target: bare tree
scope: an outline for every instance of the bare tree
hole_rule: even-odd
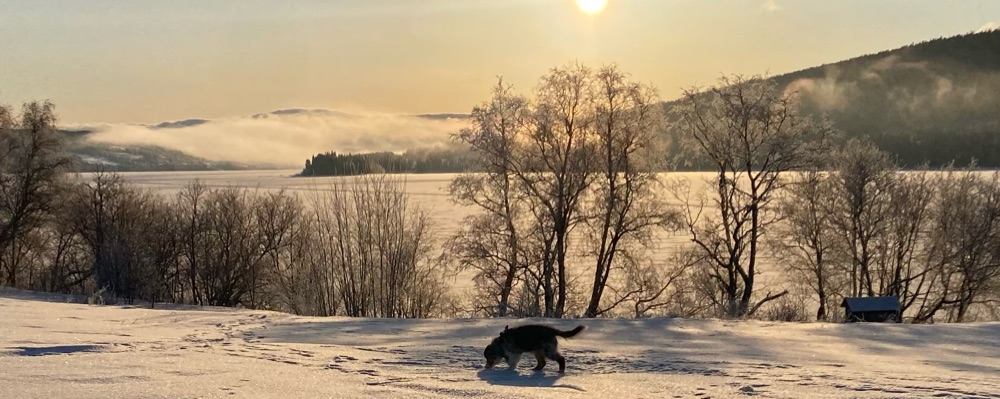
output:
[[[904,312],[920,298],[924,296],[928,288],[928,276],[930,265],[926,259],[926,232],[931,213],[931,203],[935,193],[933,181],[925,169],[894,173],[891,195],[892,199],[888,209],[888,219],[886,235],[878,239],[877,250],[876,276],[877,284],[876,291],[878,295],[899,297]]]
[[[275,192],[256,193],[253,211],[253,220],[256,232],[259,236],[260,261],[258,266],[251,269],[250,284],[247,301],[255,308],[266,308],[275,306],[277,301],[274,290],[276,274],[289,260],[291,247],[298,238],[301,218],[304,209],[299,199],[282,189]]]
[[[930,258],[933,265],[933,291],[928,294],[915,318],[918,322],[931,321],[938,312],[944,311],[948,321],[957,322],[967,321],[975,305],[988,303],[991,292],[1000,282],[1000,174],[993,172],[986,175],[971,168],[959,172],[950,167],[939,181],[937,194],[934,198],[930,230]]]
[[[31,265],[23,256],[39,252],[41,230],[52,211],[53,205],[63,185],[62,178],[70,165],[70,160],[61,152],[62,146],[55,125],[57,120],[52,102],[31,102],[24,105],[19,116],[15,116],[9,107],[0,105],[0,276],[2,285],[19,286],[18,278],[26,272],[22,269]]]
[[[254,215],[261,198],[240,187],[225,187],[209,191],[205,198],[204,209],[206,234],[203,238],[205,244],[203,256],[197,277],[206,304],[214,306],[229,306],[242,305],[253,308],[258,307],[261,303],[254,293],[258,293],[263,283],[262,276],[266,267],[264,261],[267,252],[266,239],[260,231]]]
[[[604,67],[595,74],[593,105],[594,113],[595,168],[598,176],[594,180],[594,198],[588,221],[592,249],[590,254],[596,258],[589,302],[583,315],[588,318],[598,316],[635,297],[636,313],[645,313],[667,285],[658,286],[657,274],[643,266],[654,228],[663,227],[678,220],[679,216],[670,212],[654,191],[658,183],[655,173],[655,160],[662,159],[658,146],[658,134],[662,124],[661,106],[652,87],[633,82],[629,76],[613,65]],[[625,274],[627,287],[612,288],[617,294],[607,303],[603,302],[612,272],[617,269]]]
[[[181,238],[178,227],[180,219],[173,209],[170,203],[156,193],[149,190],[142,190],[146,193],[142,197],[146,206],[140,209],[141,214],[136,219],[140,224],[130,234],[129,239],[137,249],[140,266],[144,271],[144,279],[138,283],[141,287],[140,298],[149,301],[152,308],[158,302],[178,302],[181,291],[179,287],[183,279],[180,266],[179,255],[181,248]]]
[[[439,289],[446,273],[430,255],[432,244],[429,221],[423,211],[411,205],[405,190],[405,181],[386,175],[360,175],[345,182],[334,182],[325,194],[314,199],[315,219],[317,223],[317,243],[329,263],[330,273],[334,280],[334,287],[346,315],[354,317],[430,317],[440,311],[446,300],[445,291]]]
[[[660,267],[650,267],[647,261],[653,232],[678,220],[656,194],[658,181],[654,173],[656,160],[661,160],[658,131],[662,123],[661,107],[652,88],[634,81],[615,66],[607,66],[596,72],[584,66],[573,64],[555,68],[542,78],[533,102],[515,94],[501,80],[494,90],[493,99],[473,110],[471,126],[455,136],[481,158],[475,173],[467,173],[452,181],[451,194],[456,203],[477,208],[481,213],[469,217],[451,245],[451,261],[475,272],[477,314],[506,316],[515,301],[518,316],[562,317],[577,310],[590,317],[606,313],[620,305],[637,299],[646,305],[658,301],[665,289],[650,282],[662,281]],[[593,278],[585,289],[573,282],[579,278],[570,274],[570,264],[589,255],[594,258]]]
[[[517,158],[523,156],[524,137],[532,126],[530,105],[527,99],[512,93],[512,89],[499,79],[490,101],[474,108],[471,114],[471,126],[461,131],[454,138],[470,147],[478,161],[476,172],[463,174],[452,181],[449,188],[452,199],[459,205],[478,207],[483,213],[467,217],[465,226],[452,240],[450,253],[461,268],[476,270],[475,280],[479,292],[487,293],[481,306],[486,315],[507,316],[516,279],[528,265],[531,257],[525,247],[525,204],[518,177]]]
[[[564,67],[554,68],[543,78],[536,93],[537,105],[534,114],[534,127],[527,136],[528,155],[519,168],[518,176],[530,201],[529,208],[537,220],[536,229],[542,249],[540,280],[544,302],[544,317],[563,317],[567,298],[567,260],[570,251],[572,230],[582,222],[581,203],[594,178],[592,171],[594,164],[592,137],[593,123],[593,71],[577,63]]]
[[[124,183],[119,176],[102,172],[95,175],[92,181],[78,185],[77,195],[73,201],[70,220],[88,249],[92,263],[92,274],[98,287],[106,289],[112,294],[129,302],[139,299],[148,300],[152,303],[163,298],[168,291],[170,280],[176,278],[176,255],[177,243],[174,217],[163,200],[154,193]]]
[[[817,170],[808,170],[801,173],[798,179],[779,194],[780,198],[777,209],[781,216],[782,222],[777,227],[772,244],[777,259],[785,268],[794,281],[803,283],[815,294],[818,302],[816,320],[826,320],[831,303],[841,295],[844,282],[843,275],[835,258],[840,252],[836,248],[839,242],[834,234],[830,214],[832,196],[826,174]]]
[[[833,197],[837,199],[832,210],[832,221],[840,234],[850,262],[849,273],[851,283],[850,296],[877,296],[872,276],[872,270],[877,262],[876,246],[880,237],[884,237],[888,233],[890,218],[890,208],[897,167],[887,154],[869,142],[853,139],[836,156],[834,162],[835,173],[832,181]]]
[[[72,220],[70,212],[72,204],[66,203],[75,196],[64,196],[58,211],[53,216],[54,220],[49,224],[50,228],[46,230],[48,245],[46,260],[38,284],[31,288],[48,292],[73,293],[83,293],[85,284],[92,278],[92,264],[84,240],[77,234],[72,224],[65,221]]]
[[[3,285],[19,288],[31,288],[39,283],[40,275],[40,270],[45,262],[44,256],[48,246],[45,228],[36,228],[23,232],[15,237],[13,241],[4,247],[4,252],[0,253],[0,276],[3,276]]]
[[[290,301],[282,299],[280,291],[289,287],[277,284],[293,253],[292,249],[301,237],[304,208],[300,201],[283,190],[269,193],[262,193],[239,187],[229,187],[210,189],[195,181],[179,193],[176,202],[179,267],[192,300],[197,303],[221,306],[243,305],[252,308],[271,308]]]
[[[207,221],[205,215],[205,205],[208,189],[200,180],[193,180],[177,194],[175,203],[179,219],[178,226],[180,238],[180,257],[182,272],[186,278],[185,284],[190,293],[186,298],[192,302],[201,305],[205,304],[198,280],[206,251]]]
[[[582,202],[593,179],[593,72],[580,64],[552,69],[542,80],[536,92],[536,104],[531,104],[524,98],[511,93],[511,89],[500,81],[490,102],[474,109],[472,126],[457,136],[482,157],[483,174],[468,174],[456,179],[452,186],[452,196],[460,203],[476,206],[484,211],[474,225],[494,228],[496,236],[505,241],[500,247],[485,247],[466,240],[458,253],[467,255],[459,258],[461,264],[479,269],[481,284],[497,285],[498,314],[506,314],[518,275],[525,279],[522,293],[535,292],[528,287],[536,286],[541,290],[542,316],[561,317],[565,314],[568,294],[567,264],[570,254],[572,230],[586,218],[581,212]]]
[[[523,220],[516,220],[516,224],[508,224],[503,217],[483,213],[465,218],[463,226],[447,245],[445,253],[446,260],[461,269],[474,271],[473,282],[475,286],[473,302],[475,314],[490,317],[505,317],[509,315],[521,317],[540,316],[540,314],[523,313],[523,308],[512,309],[511,302],[517,295],[514,289],[523,284],[525,270],[533,265],[529,250],[530,240],[520,236],[521,231],[517,229]]]
[[[268,266],[266,285],[261,287],[268,297],[268,303],[272,303],[296,314],[304,315],[331,316],[337,314],[336,301],[325,284],[328,280],[323,271],[323,261],[313,246],[315,228],[301,199],[282,190],[274,193],[265,193],[256,210],[256,217],[265,241],[266,259]]]
[[[761,76],[745,77],[721,77],[718,86],[706,91],[695,89],[686,90],[680,112],[685,149],[701,160],[710,162],[716,173],[714,198],[716,215],[712,216],[688,212],[687,226],[696,247],[703,251],[709,274],[724,294],[725,314],[731,317],[748,316],[763,304],[787,293],[769,294],[753,303],[761,239],[775,220],[774,214],[767,213],[776,192],[785,185],[782,173],[808,166],[826,144],[826,138],[832,130],[828,125],[815,123],[798,115],[796,99],[778,90],[773,82]]]
[[[630,317],[637,318],[647,317],[656,314],[662,314],[671,312],[688,315],[683,305],[687,293],[684,289],[683,282],[692,263],[674,257],[670,265],[658,265],[650,262],[625,269],[623,283],[619,285],[615,284],[608,285],[608,289],[614,293],[614,306],[608,306],[605,312],[615,312],[617,304],[627,304],[631,309]]]

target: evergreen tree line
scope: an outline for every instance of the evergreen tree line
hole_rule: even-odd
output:
[[[333,152],[318,154],[307,160],[300,176],[348,176],[375,173],[459,173],[468,170],[472,164],[469,158],[469,153],[465,148],[444,146],[440,148],[412,149],[399,154],[391,152],[377,152],[350,154],[345,154]]]

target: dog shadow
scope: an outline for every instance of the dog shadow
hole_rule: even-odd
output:
[[[14,348],[16,351],[7,352],[7,354],[18,356],[33,356],[62,355],[86,352],[97,352],[104,348],[99,345],[64,345],[62,346],[28,347],[20,347]]]
[[[518,371],[503,369],[482,369],[477,374],[479,379],[492,385],[527,387],[552,388],[563,388],[586,392],[586,390],[578,386],[567,384],[557,382],[565,376],[561,374],[548,374],[541,371],[534,371],[528,374],[522,374]]]

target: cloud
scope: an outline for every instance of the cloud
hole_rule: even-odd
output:
[[[993,31],[998,30],[1000,30],[1000,23],[994,22],[996,21],[992,21],[985,24],[977,30],[976,29],[976,33],[981,33]]]
[[[855,111],[859,104],[879,104],[890,109],[908,112],[914,117],[931,117],[941,113],[929,111],[954,110],[953,115],[960,110],[983,107],[979,104],[992,104],[997,100],[989,94],[996,91],[983,91],[982,87],[998,81],[998,73],[954,66],[943,69],[928,61],[907,61],[896,53],[873,60],[859,68],[853,67],[847,72],[834,65],[822,67],[822,76],[796,79],[785,87],[785,94],[796,93],[809,104],[822,112]],[[953,76],[962,76],[961,80],[952,80]]]
[[[108,125],[92,127],[96,132],[88,136],[91,141],[124,145],[155,145],[177,150],[210,160],[285,165],[299,165],[307,158],[318,153],[332,151],[340,152],[401,151],[444,144],[449,141],[449,134],[465,127],[465,120],[458,116],[422,116],[367,113],[350,113],[327,110],[283,110],[270,113],[214,120],[198,120],[164,123],[156,126]]]
[[[830,66],[825,69],[825,76],[820,79],[811,79],[805,78],[796,80],[788,85],[785,90],[786,95],[794,92],[807,97],[816,103],[822,111],[838,110],[842,110],[849,105],[849,99],[857,89],[856,83],[850,82],[843,82],[840,78],[841,73],[839,68],[835,66]]]
[[[761,4],[761,8],[768,12],[774,12],[778,11],[782,9],[782,7],[777,4],[775,0],[768,0]]]

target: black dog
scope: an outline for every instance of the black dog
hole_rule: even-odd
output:
[[[559,362],[559,373],[565,373],[565,358],[559,353],[557,337],[570,338],[584,330],[585,326],[581,325],[570,331],[562,331],[545,325],[525,325],[511,329],[507,328],[485,348],[484,353],[486,360],[486,368],[492,368],[502,359],[506,361],[510,370],[515,369],[523,353],[530,352],[534,354],[537,364],[534,370],[539,371],[546,365],[546,358]]]

